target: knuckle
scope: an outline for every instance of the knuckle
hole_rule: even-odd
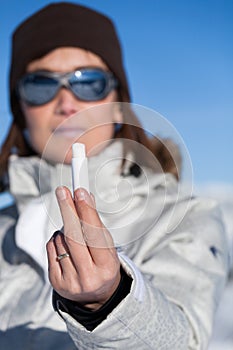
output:
[[[80,228],[72,229],[70,228],[65,230],[65,237],[64,235],[65,242],[68,246],[68,247],[72,246],[77,243],[82,244],[83,244],[83,234],[81,229]]]
[[[51,252],[53,249],[52,242],[50,241],[49,240],[46,244],[46,248],[47,252]]]
[[[84,282],[83,280],[82,287],[82,292],[85,293],[90,293],[96,290],[97,286],[96,281],[92,279],[92,282],[91,279],[87,278],[86,278]]]
[[[56,289],[57,290],[60,286],[60,281],[58,277],[57,278],[56,274],[52,273],[52,270],[49,274],[49,280],[54,289]]]
[[[60,247],[61,246],[63,246],[64,245],[61,234],[58,234],[54,239],[55,244]]]
[[[115,275],[117,275],[111,270],[106,270],[102,277],[102,280],[104,284],[108,284],[110,282],[115,279]]]
[[[74,295],[80,292],[80,284],[78,276],[73,274],[67,274],[63,279],[63,283],[62,283],[64,291],[69,291],[70,294]]]

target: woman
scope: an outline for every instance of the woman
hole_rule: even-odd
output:
[[[66,3],[48,5],[22,23],[14,33],[10,80],[11,106],[14,120],[8,136],[2,147],[1,161],[2,178],[8,168],[10,190],[16,201],[17,212],[7,209],[1,213],[1,235],[3,250],[1,265],[1,342],[4,348],[83,349],[99,348],[116,349],[206,349],[215,311],[224,284],[227,268],[226,243],[219,213],[215,203],[194,198],[190,200],[184,194],[177,199],[177,180],[179,176],[179,167],[166,146],[157,140],[152,141],[145,134],[128,104],[130,96],[122,61],[120,46],[112,22],[101,14],[81,6]],[[72,199],[70,168],[72,143],[77,140],[85,144],[89,160],[90,186],[94,196],[83,189],[76,190]],[[48,281],[45,249],[46,241],[50,282],[53,288],[53,307],[61,317],[57,317],[51,306],[51,287]],[[117,200],[115,190],[119,183],[124,185]],[[18,155],[9,156],[13,147],[17,149]],[[187,210],[184,220],[179,220]],[[55,189],[59,210],[54,196]]]

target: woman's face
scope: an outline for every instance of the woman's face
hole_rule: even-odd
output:
[[[113,136],[114,130],[114,123],[118,123],[122,122],[122,116],[117,104],[111,103],[117,101],[117,94],[116,90],[112,90],[105,98],[100,101],[87,102],[77,99],[70,90],[62,87],[52,101],[40,106],[30,106],[21,100],[21,105],[26,121],[30,142],[33,147],[38,154],[42,155],[44,151],[48,150],[48,159],[54,161],[63,161],[70,164],[71,158],[71,145],[74,141],[83,142],[86,146],[87,153],[95,154],[99,152]],[[56,49],[39,59],[32,61],[27,67],[27,72],[46,71],[64,73],[71,72],[82,67],[97,67],[105,70],[109,70],[100,57],[91,52],[78,48],[63,47]],[[100,108],[89,108],[96,106]]]

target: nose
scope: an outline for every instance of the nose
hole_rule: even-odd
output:
[[[75,97],[71,91],[64,87],[65,88],[62,87],[59,91],[56,97],[56,106],[55,113],[64,117],[68,117],[76,113],[80,110],[79,105],[78,107],[79,102]]]

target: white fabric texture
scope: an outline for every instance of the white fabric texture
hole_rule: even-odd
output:
[[[170,175],[155,174],[146,168],[139,178],[132,176],[121,177],[120,172],[121,156],[121,145],[115,142],[104,150],[100,155],[89,159],[90,188],[96,197],[97,207],[103,221],[113,236],[123,268],[133,279],[131,292],[95,330],[89,332],[69,315],[60,311],[61,319],[51,308],[51,289],[46,280],[47,266],[45,251],[45,243],[54,231],[60,228],[62,224],[54,194],[55,187],[62,184],[71,188],[71,175],[69,166],[52,165],[33,157],[12,159],[10,171],[11,191],[15,197],[19,213],[19,219],[16,226],[16,247],[9,241],[9,237],[13,236],[15,219],[6,211],[2,213],[0,232],[4,251],[1,257],[0,302],[0,342],[3,336],[6,349],[74,349],[74,343],[77,349],[147,349],[198,350],[207,348],[215,312],[225,283],[228,267],[227,242],[221,216],[215,201],[198,198],[191,198],[181,191],[174,178]],[[20,343],[14,344],[12,335],[20,337]],[[66,327],[73,340],[73,343],[66,332]]]

